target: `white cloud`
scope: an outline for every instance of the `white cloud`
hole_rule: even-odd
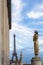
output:
[[[10,43],[10,51],[14,50],[13,49],[13,47]]]
[[[43,16],[43,12],[36,12],[38,11],[34,12],[36,11],[30,11],[32,12],[28,12],[27,15],[29,18],[37,19],[38,18],[42,16]]]
[[[23,46],[17,44],[16,46],[17,50],[20,50],[24,48]]]
[[[43,45],[43,37],[39,37],[39,45]]]
[[[18,44],[16,44],[16,47],[17,51],[18,51],[24,48],[24,47]],[[13,51],[14,49],[13,50],[14,47],[13,46],[15,45],[11,44],[10,45],[10,50]]]
[[[22,16],[21,12],[25,4],[21,2],[23,1],[20,0],[12,0],[12,5],[13,3],[12,7],[13,5],[12,10],[12,22],[20,22],[22,20]],[[14,10],[14,11],[13,12],[13,10]]]
[[[16,38],[17,42],[22,43],[22,40],[17,38],[17,40]]]
[[[21,19],[21,11],[22,5],[21,0],[12,0],[13,8],[14,6],[14,12],[12,8],[12,23],[14,19],[14,22],[20,21]]]
[[[9,31],[14,35],[15,32],[17,38],[16,39],[17,48],[20,49],[24,47],[25,49],[25,47],[29,47],[30,45],[30,47],[35,44],[32,43],[34,43],[33,40],[33,32],[35,31],[31,31],[33,30],[24,26],[21,26],[21,25],[14,22],[12,24],[12,29]],[[43,44],[43,37],[39,37],[39,46]],[[12,44],[11,45],[12,47]],[[24,44],[25,44],[25,45],[24,46]],[[20,45],[20,46],[19,47],[19,45]]]
[[[43,25],[43,21],[39,21],[38,23],[39,25]]]
[[[17,22],[20,22],[22,19],[21,15],[22,7],[24,6],[22,2],[20,1],[22,0],[12,0],[12,4],[14,5],[14,11],[12,11],[12,17],[14,20],[15,21],[12,20],[13,24],[12,22],[12,29],[10,30],[11,34],[12,34],[16,33],[17,37],[17,42],[16,40],[17,45],[16,45],[18,49],[20,49],[24,47],[30,45],[28,46],[33,46],[31,45],[33,42],[32,43],[33,39],[32,41],[33,31],[35,31],[31,29],[24,26],[19,25]],[[42,4],[41,6],[37,6],[39,7],[37,8],[36,9],[29,12],[27,12],[27,16],[30,18],[32,18],[36,19],[40,17],[41,16],[43,16],[43,11],[41,9],[43,9],[43,7],[40,7],[43,6]],[[40,38],[39,42],[41,43],[39,43],[40,45],[43,44],[43,42]],[[11,44],[10,48],[12,51],[13,48],[12,41]],[[43,22],[41,23],[41,22],[37,24],[43,24]],[[13,40],[12,38],[11,40]],[[40,9],[40,12],[39,10]],[[19,36],[19,37],[18,38],[18,36]],[[21,45],[18,45],[19,44]],[[24,44],[25,44],[25,45],[24,46]]]
[[[12,23],[12,28],[16,33],[17,31],[21,32],[26,35],[28,34],[32,35],[31,29],[24,26],[22,26],[16,23]]]
[[[24,50],[23,54],[24,53],[27,54],[31,54],[34,53],[34,48],[32,49],[28,49]],[[26,52],[27,53],[25,53],[25,52]],[[28,53],[28,52],[29,52],[30,53]]]
[[[14,6],[14,11],[12,11],[12,19],[14,16],[14,22],[20,21],[21,19],[21,14],[22,4],[20,0],[12,0],[12,1],[14,5],[13,8]]]
[[[43,4],[42,4],[38,7],[41,9],[43,9]]]
[[[27,16],[30,18],[36,19],[42,16],[43,16],[43,4],[39,4],[35,6],[34,6],[33,10],[29,12],[27,12]]]
[[[21,0],[12,0],[12,4],[14,5],[15,9],[17,9],[17,10],[21,8]]]
[[[10,31],[13,36],[15,32],[16,36],[16,44],[20,44],[20,46],[22,46],[27,47],[28,45],[28,43],[30,47],[30,44],[29,44],[31,41],[32,41],[32,37],[33,33],[32,34],[31,29],[24,26],[22,26],[14,22],[12,24],[12,29]],[[11,43],[11,45],[12,45],[12,44]],[[25,44],[25,45],[24,46],[24,44]]]
[[[39,4],[35,6],[34,5],[34,10],[37,11],[43,11],[43,4]]]
[[[29,25],[36,25],[34,26],[39,25],[43,25],[43,21],[38,21],[37,23],[35,22],[30,23]]]
[[[43,52],[43,48],[39,50],[39,54],[41,52]]]

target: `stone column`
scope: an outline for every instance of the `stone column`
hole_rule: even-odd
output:
[[[1,62],[1,58],[2,54],[1,56],[2,44],[2,30],[1,32],[2,24],[1,20],[2,22],[1,17],[1,8],[2,8],[1,4],[2,4],[1,0],[0,1],[0,65],[2,65]]]
[[[0,0],[0,65],[9,65],[9,28],[8,15],[7,4],[7,0]]]

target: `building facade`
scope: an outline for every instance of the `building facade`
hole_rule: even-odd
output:
[[[11,14],[10,8],[9,9],[11,3],[10,3],[11,2],[11,0],[8,1],[8,0],[0,0],[0,65],[9,65],[9,61],[10,59],[9,59],[9,30],[11,28],[11,15],[10,14]],[[10,4],[9,4],[10,3]]]

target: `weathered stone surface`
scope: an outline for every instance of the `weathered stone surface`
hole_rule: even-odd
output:
[[[33,59],[32,57],[31,64],[32,65],[42,65],[41,58],[39,57],[34,57]]]
[[[9,28],[8,19],[8,15],[7,4],[7,0],[0,0],[0,65],[9,65]]]

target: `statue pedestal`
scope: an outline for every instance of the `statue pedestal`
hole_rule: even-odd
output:
[[[31,65],[42,65],[41,58],[39,57],[33,57],[31,61]]]

